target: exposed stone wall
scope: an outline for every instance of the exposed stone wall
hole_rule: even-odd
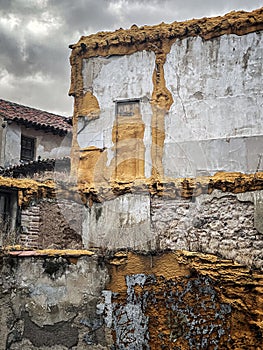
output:
[[[255,193],[244,199],[244,195],[236,195],[228,193],[216,192],[211,195],[205,195],[195,198],[195,201],[189,200],[169,200],[154,198],[151,202],[152,218],[153,230],[158,237],[161,249],[171,248],[176,250],[185,249],[191,251],[196,251],[217,254],[227,258],[249,266],[263,267],[263,232],[256,229],[255,224],[255,216],[262,215],[262,209],[254,200],[257,194]],[[259,192],[260,197],[262,198],[262,192]]]
[[[116,186],[115,190],[106,188],[97,193],[93,191],[82,197],[86,201],[86,205],[82,204],[80,195],[72,192],[62,192],[54,188],[54,183],[38,183],[32,180],[0,179],[3,186],[18,188],[18,205],[22,207],[20,244],[28,248],[53,248],[57,249],[68,248],[91,248],[115,249],[128,248],[141,250],[164,249],[186,249],[190,251],[199,251],[217,254],[249,266],[262,267],[262,242],[263,228],[262,213],[263,207],[262,190],[262,172],[254,175],[230,174],[222,174],[212,177],[193,180],[181,179],[176,182],[164,183],[149,183],[148,189],[144,184],[140,184],[136,187],[125,186],[126,194],[122,192],[124,188]],[[58,198],[54,198],[56,193]]]
[[[66,250],[64,256],[15,257],[10,255],[0,258],[0,279],[1,327],[0,348],[4,350],[43,350],[126,349],[134,350],[153,349],[178,349],[185,350],[200,349],[251,349],[260,350],[262,343],[262,309],[263,305],[262,290],[263,275],[249,270],[228,260],[222,260],[212,255],[185,252],[154,254],[149,252],[147,255],[121,252],[111,253],[106,256],[88,255],[80,257],[75,250],[75,256],[68,256]]]
[[[93,207],[84,209],[83,234],[84,244],[86,248],[97,247],[108,249],[129,248],[143,250],[157,249],[162,250],[166,249],[195,251],[216,254],[243,264],[259,268],[263,268],[263,252],[262,201],[263,191],[257,191],[237,194],[219,191],[215,191],[211,194],[204,194],[190,199],[176,198],[172,199],[165,196],[152,196],[148,194],[127,194],[103,203],[93,203]]]

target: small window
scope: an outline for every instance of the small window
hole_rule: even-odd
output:
[[[35,140],[34,138],[26,137],[22,135],[21,138],[21,155],[20,159],[23,161],[29,161],[34,160],[35,156]]]
[[[139,113],[140,113],[140,101],[138,100],[129,100],[125,101],[118,101],[116,104],[116,112],[117,116],[131,117]]]

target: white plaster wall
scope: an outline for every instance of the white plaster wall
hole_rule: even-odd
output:
[[[150,195],[145,195],[125,194],[113,200],[107,201],[102,204],[94,203],[91,208],[87,208],[83,225],[83,243],[86,248],[95,247],[103,247],[109,249],[125,248],[144,249],[154,248],[153,241],[153,236],[151,232],[150,215]]]
[[[51,133],[46,133],[42,130],[36,130],[32,128],[27,128],[16,123],[8,124],[6,133],[5,154],[5,166],[8,166],[20,163],[21,139],[21,134],[30,137],[36,138],[36,147],[35,160],[39,155],[42,159],[49,158],[59,158],[70,155],[71,141],[71,133],[64,136],[55,135]]]
[[[5,144],[6,126],[6,122],[4,122],[4,120],[0,115],[0,166],[4,166],[4,159],[5,155],[4,154]]]
[[[263,133],[263,116],[262,109],[263,103],[262,70],[263,44],[262,33],[252,33],[244,36],[226,35],[206,41],[198,37],[192,37],[182,40],[178,40],[173,44],[164,66],[166,85],[173,97],[174,102],[165,120],[165,131],[166,135],[163,156],[165,175],[171,177],[181,177],[213,174],[218,171],[238,171],[250,173],[263,169],[262,153]],[[91,90],[98,100],[101,110],[100,119],[88,121],[84,118],[79,118],[79,131],[78,140],[81,148],[92,146],[107,149],[108,165],[114,156],[112,138],[112,129],[115,119],[115,105],[114,100],[147,97],[141,104],[142,117],[145,124],[144,144],[145,148],[145,177],[151,176],[151,122],[152,110],[149,102],[153,89],[152,77],[155,64],[155,57],[154,53],[144,51],[125,56],[97,57],[84,60],[83,70],[84,92]]]
[[[13,124],[8,124],[6,129],[5,150],[5,161],[4,165],[7,166],[11,165],[18,164],[20,160],[21,139],[21,126],[15,123],[11,123]]]
[[[93,120],[88,122],[80,118],[78,127],[79,133],[78,138],[78,142],[81,148],[92,146],[108,149],[108,158],[113,157],[110,149],[113,145],[112,140],[112,129],[115,119],[115,100],[142,98],[141,107],[142,118],[145,125],[144,143],[146,147],[146,176],[150,176],[151,168],[150,148],[151,134],[151,107],[149,101],[152,95],[153,87],[152,77],[155,66],[155,54],[152,52],[143,51],[124,56],[97,57],[84,60],[83,65],[83,76],[84,92],[92,91],[98,100],[101,111],[99,119]]]
[[[263,103],[262,72],[263,44],[262,33],[254,33],[242,36],[226,35],[207,41],[205,41],[198,37],[175,41],[165,63],[164,69],[167,88],[171,91],[174,101],[169,114],[166,119],[166,135],[164,151],[164,165],[166,176],[194,176],[201,172],[213,173],[219,170],[253,172],[260,166],[259,157],[262,152],[262,144],[263,118],[262,107]]]
[[[42,159],[49,158],[58,158],[70,155],[71,139],[71,133],[64,136],[55,135],[52,133],[46,133],[41,130],[37,130],[30,128],[26,128],[22,126],[21,131],[23,135],[36,138],[36,158],[40,155]]]

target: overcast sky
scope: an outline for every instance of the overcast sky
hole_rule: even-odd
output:
[[[167,23],[188,19],[221,15],[233,10],[252,10],[262,6],[262,0],[118,0],[0,0],[0,98],[5,99],[63,115],[72,115],[73,98],[67,96],[70,82],[70,67],[69,62],[70,50],[67,45],[77,42],[81,35],[87,35],[104,30],[114,30],[120,28],[128,28],[134,23],[138,25],[151,24],[157,24],[163,21]]]

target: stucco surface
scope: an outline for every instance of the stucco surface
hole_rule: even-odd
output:
[[[153,91],[153,84],[152,77],[155,65],[155,54],[152,52],[143,51],[125,56],[118,56],[90,58],[83,61],[83,75],[84,93],[91,92],[98,102],[98,105],[100,109],[99,118],[90,120],[84,116],[78,118],[78,143],[81,148],[91,147],[94,146],[102,149],[106,149],[107,155],[107,164],[100,165],[105,167],[109,165],[114,155],[117,152],[114,146],[114,135],[113,128],[115,124],[121,125],[116,119],[116,101],[131,99],[141,99],[141,107],[140,109],[142,122],[145,126],[145,131],[142,137],[145,148],[145,154],[141,159],[146,161],[145,168],[146,176],[150,176],[151,170],[150,145],[151,133],[151,107],[149,102]],[[134,137],[139,145],[141,137]],[[121,124],[125,126],[127,121],[123,121]],[[129,140],[126,140],[127,146],[129,148]],[[125,129],[133,126],[126,125]]]
[[[48,350],[71,350],[150,349],[178,348],[182,350],[203,349],[261,349],[262,315],[262,274],[253,272],[241,265],[233,264],[231,260],[224,260],[208,254],[177,252],[139,254],[125,251],[110,252],[106,255],[79,256],[77,250],[74,255],[67,255],[67,251],[51,256],[43,251],[41,256],[16,257],[7,255],[0,258],[0,276],[1,330],[0,345],[2,350]]]
[[[140,249],[150,249],[153,239],[150,224],[150,199],[149,195],[138,195],[128,194],[106,202],[102,204],[94,203],[91,208],[87,208],[84,214],[83,227],[83,242],[85,248],[92,247],[101,247],[105,249],[129,248]]]
[[[147,179],[151,176],[176,178],[181,177],[195,177],[199,175],[210,175],[220,171],[236,171],[251,173],[262,169],[262,127],[263,123],[262,107],[262,68],[263,46],[262,31],[239,36],[232,34],[224,35],[204,41],[200,36],[174,40],[169,51],[163,43],[163,53],[150,51],[141,51],[125,55],[104,57],[91,57],[83,60],[83,94],[91,93],[96,100],[98,108],[96,117],[90,117],[88,110],[78,109],[78,134],[77,138],[79,147],[92,153],[92,147],[100,148],[101,154],[91,168],[91,172],[103,172],[108,182],[114,173],[118,154],[133,150],[135,142],[140,152],[125,155],[126,160],[135,157],[145,164],[143,174]],[[143,136],[138,137],[136,133],[126,140],[126,149],[118,149],[114,137],[116,131],[120,135],[128,129],[134,128],[133,124],[122,124],[122,130],[118,130],[118,123],[114,100],[141,98],[141,121],[145,127]],[[79,166],[79,176],[83,181],[81,169],[89,164],[81,160]],[[132,164],[125,167],[126,177],[132,174]]]
[[[97,258],[83,257],[78,259],[61,257],[32,258],[17,260],[16,258],[9,260],[1,261],[1,275],[5,276],[1,281],[0,293],[1,307],[1,317],[2,321],[0,343],[1,349],[52,349],[57,350],[72,349],[94,349],[88,346],[89,322],[93,323],[97,318],[98,328],[102,328],[99,316],[96,316],[96,304],[99,299],[101,291],[105,284],[107,277],[105,268],[97,265]],[[95,332],[102,345],[106,343],[102,330]]]
[[[195,176],[202,172],[213,173],[220,170],[233,171],[254,172],[258,166],[262,168],[262,164],[259,164],[259,157],[262,153],[262,122],[263,118],[262,109],[262,68],[263,46],[262,31],[241,36],[231,35],[225,35],[206,41],[199,37],[175,41],[168,54],[164,66],[166,85],[171,92],[174,101],[165,120],[165,131],[166,135],[164,151],[164,164],[165,174],[172,177],[185,176]]]

